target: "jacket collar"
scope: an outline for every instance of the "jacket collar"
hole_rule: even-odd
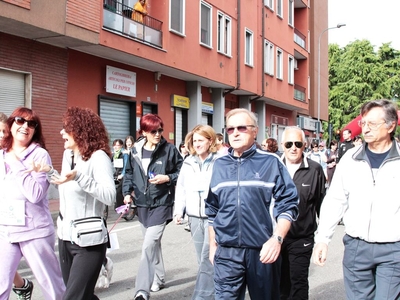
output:
[[[254,154],[257,150],[256,144],[254,142],[253,145],[248,149],[244,151],[240,157],[238,157],[234,156],[234,150],[231,146],[228,150],[229,155],[233,158],[236,159],[245,159],[250,156]]]
[[[400,147],[398,143],[393,139],[392,142],[392,147],[391,147],[388,155],[385,160],[397,158],[400,158]],[[361,161],[362,160],[369,160],[367,159],[367,155],[365,149],[365,148],[368,144],[364,142],[363,142],[362,146],[357,149],[355,153],[352,155],[353,159]]]

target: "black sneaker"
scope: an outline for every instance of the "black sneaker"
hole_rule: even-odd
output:
[[[25,287],[19,288],[13,287],[13,290],[16,295],[18,300],[30,300],[32,295],[33,289],[34,287],[33,282],[27,279],[23,279],[27,281],[27,286]]]

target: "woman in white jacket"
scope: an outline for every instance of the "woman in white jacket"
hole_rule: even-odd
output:
[[[198,125],[185,137],[185,144],[187,145],[190,155],[185,160],[182,166],[177,182],[175,200],[175,223],[179,225],[182,221],[183,212],[186,210],[189,220],[192,238],[195,246],[199,268],[197,276],[195,288],[192,299],[214,299],[214,294],[213,267],[209,259],[209,249],[208,220],[205,211],[205,204],[204,199],[207,198],[212,172],[214,162],[218,156],[216,145],[216,134],[213,128],[207,125]]]

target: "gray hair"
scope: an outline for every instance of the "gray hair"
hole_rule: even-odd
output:
[[[384,119],[386,123],[386,127],[388,128],[392,126],[392,125],[394,121],[395,126],[393,130],[390,134],[391,139],[393,139],[396,131],[396,129],[398,122],[397,105],[393,102],[389,100],[385,99],[381,99],[377,100],[374,100],[364,103],[361,108],[361,116],[363,116],[369,112],[372,108],[378,107],[382,108],[384,112]]]
[[[229,118],[235,115],[240,113],[244,113],[248,115],[252,121],[253,124],[245,124],[248,125],[253,125],[256,127],[258,127],[258,119],[256,115],[252,112],[247,109],[243,108],[237,108],[230,111],[226,114],[226,123],[228,123]]]
[[[300,132],[302,137],[302,142],[305,143],[306,141],[305,133],[304,132],[300,127],[296,126],[287,126],[284,130],[282,134],[281,141],[282,142],[284,142],[285,138],[286,132],[291,130],[295,130]]]

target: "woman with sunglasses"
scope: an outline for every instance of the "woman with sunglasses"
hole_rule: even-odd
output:
[[[36,172],[33,161],[43,162],[51,166],[51,159],[46,149],[40,120],[37,114],[29,108],[18,107],[7,120],[5,136],[2,141],[3,148],[0,152],[0,189],[1,193],[0,200],[0,248],[2,252],[0,256],[0,299],[8,299],[19,263],[23,255],[32,270],[41,288],[45,299],[62,299],[65,291],[65,286],[62,280],[60,267],[55,252],[55,231],[52,217],[48,205],[47,193],[49,186],[45,172]]]
[[[197,256],[197,260],[199,267],[194,291],[192,295],[192,299],[207,299],[211,300],[215,298],[214,293],[215,288],[213,276],[214,274],[214,268],[209,259],[209,247],[208,220],[205,211],[205,200],[207,197],[214,163],[218,156],[217,151],[216,139],[217,139],[214,129],[208,125],[198,125],[185,137],[185,142],[191,155],[185,159],[177,182],[175,202],[175,224],[181,224],[185,210],[189,218],[190,229]]]
[[[124,202],[127,204],[133,201],[137,207],[137,212],[144,239],[142,249],[142,255],[136,280],[135,299],[149,299],[150,291],[157,292],[165,286],[165,273],[161,245],[161,240],[165,227],[173,218],[173,208],[176,182],[179,174],[183,159],[175,146],[167,142],[162,135],[163,131],[163,120],[156,114],[145,114],[140,121],[140,134],[145,137],[136,143],[130,154],[126,169],[123,185]]]

